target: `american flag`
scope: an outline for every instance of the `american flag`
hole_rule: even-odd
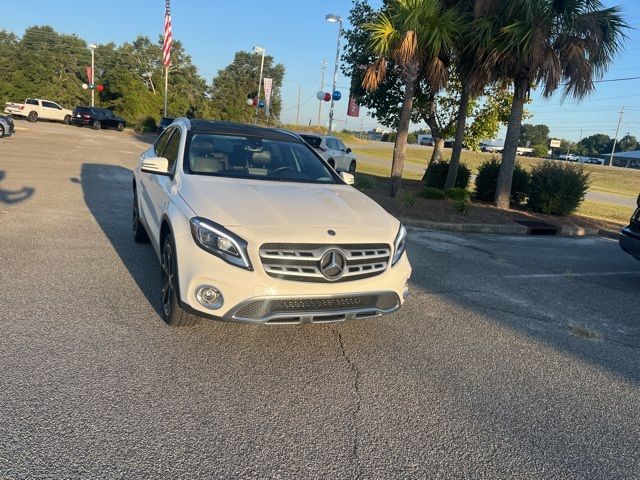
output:
[[[164,21],[164,32],[163,55],[163,65],[168,68],[171,64],[171,60],[170,56],[172,44],[172,30],[171,23],[170,4],[170,0],[166,0],[165,20]]]

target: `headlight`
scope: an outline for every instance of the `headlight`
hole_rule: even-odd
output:
[[[247,251],[247,242],[238,236],[216,223],[202,218],[196,217],[190,219],[190,226],[192,235],[197,245],[204,250],[214,255],[235,266],[249,270],[253,270]]]
[[[394,252],[391,264],[394,265],[399,261],[405,251],[406,241],[407,232],[405,227],[401,224],[394,243]]]

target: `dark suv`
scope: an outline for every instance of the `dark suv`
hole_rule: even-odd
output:
[[[124,119],[114,114],[111,110],[103,108],[78,106],[74,109],[72,117],[71,123],[76,125],[83,126],[87,125],[97,130],[104,128],[114,128],[119,131],[123,131],[126,125],[126,123]]]
[[[626,252],[633,256],[640,261],[640,196],[639,194],[637,202],[638,207],[631,218],[629,226],[622,229],[620,234],[619,241],[621,248]]]

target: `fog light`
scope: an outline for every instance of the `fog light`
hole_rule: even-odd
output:
[[[211,286],[205,285],[199,287],[196,291],[196,298],[200,304],[204,307],[208,309],[215,310],[221,308],[224,302],[222,294],[219,290]]]

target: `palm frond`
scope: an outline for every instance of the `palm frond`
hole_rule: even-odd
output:
[[[380,13],[375,21],[366,23],[363,26],[364,30],[368,32],[370,36],[370,47],[373,54],[380,57],[388,57],[391,49],[398,36],[398,32],[395,27],[390,18],[386,13]]]
[[[405,34],[403,39],[399,46],[394,50],[393,55],[394,60],[398,63],[402,65],[407,64],[416,57],[418,48],[417,37],[415,30],[408,30]]]
[[[363,76],[362,85],[366,91],[370,92],[376,90],[378,87],[384,80],[386,76],[387,62],[384,57],[380,57],[377,61],[372,64],[368,66]]]

